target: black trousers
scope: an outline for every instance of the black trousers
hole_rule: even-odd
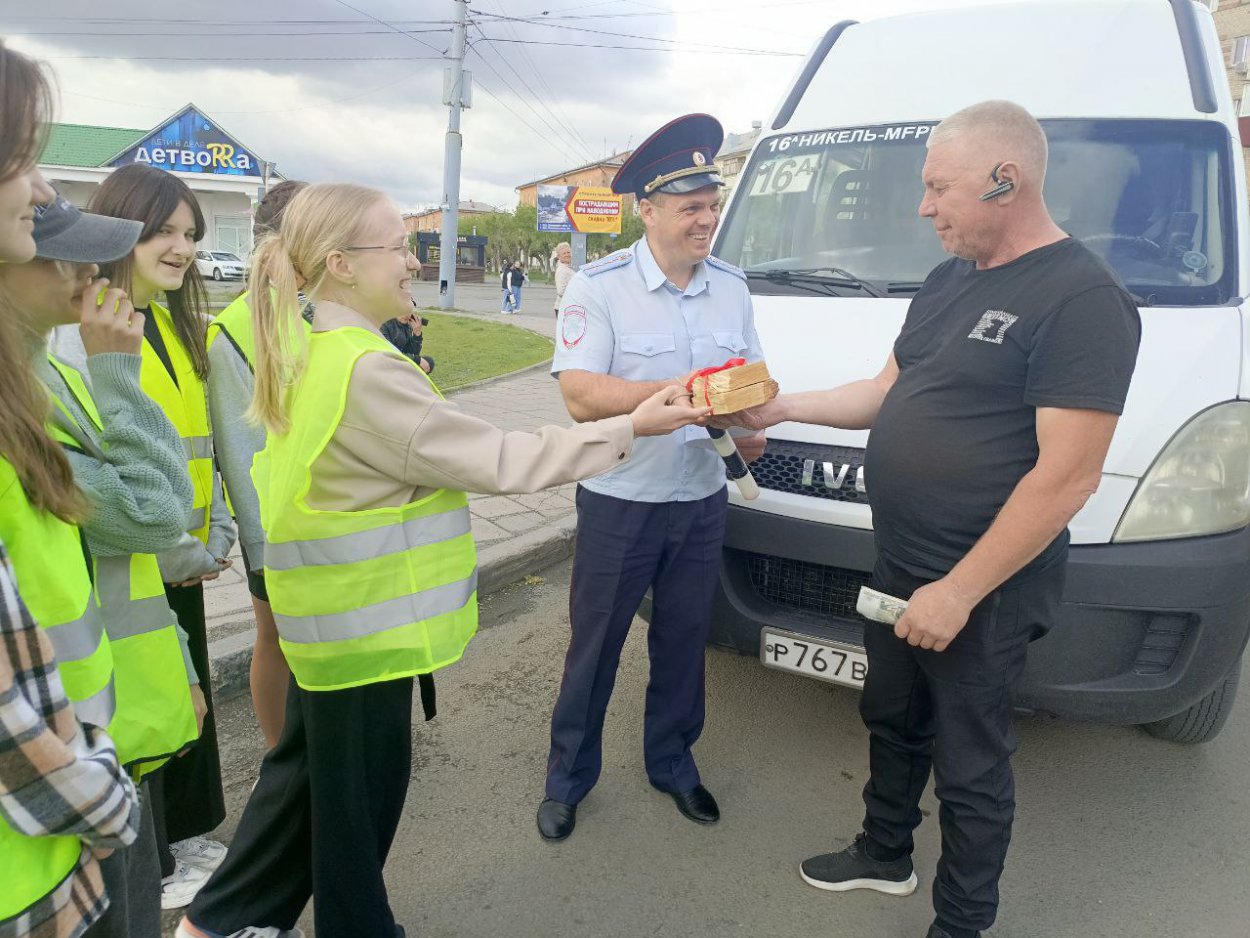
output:
[[[316,692],[301,690],[293,678],[288,689],[284,733],[275,747],[267,754],[226,859],[192,903],[187,915],[196,926],[225,935],[250,926],[293,928],[311,895],[314,899],[315,933],[326,938],[393,938],[398,934],[383,881],[383,867],[401,816],[411,770],[411,718],[413,679],[407,678],[340,690]]]
[[[150,788],[162,875],[167,876],[174,872],[174,862],[168,844],[209,832],[222,823],[226,815],[212,693],[203,591],[203,586],[180,587],[167,584],[165,588],[167,600],[179,623],[188,636],[188,650],[207,705],[207,712],[200,737],[184,755],[172,759],[151,777]]]
[[[1066,556],[1023,582],[998,589],[975,608],[966,627],[943,653],[915,648],[895,637],[890,627],[870,622],[865,624],[865,646],[870,664],[859,709],[870,734],[870,778],[863,793],[867,811],[864,825],[871,855],[884,860],[912,853],[912,833],[922,820],[918,802],[933,770],[943,848],[932,889],[937,922],[957,937],[991,927],[999,904],[998,882],[1005,864],[1015,807],[1014,782],[1009,760],[1017,747],[1010,691],[1024,669],[1028,642],[1043,635],[1056,619],[1064,583]],[[904,599],[926,582],[879,558],[873,587]]]
[[[635,614],[648,588],[652,590],[652,616],[648,633],[650,672],[644,715],[644,755],[649,781],[665,792],[688,792],[701,782],[691,749],[703,729],[705,649],[719,569],[727,509],[726,490],[697,501],[649,503],[613,498],[579,487],[576,496],[578,519],[570,598],[571,635],[560,690],[553,712],[545,794],[559,802],[579,803],[600,778],[604,721],[624,643]]]

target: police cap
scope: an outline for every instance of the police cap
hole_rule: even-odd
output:
[[[655,132],[636,149],[617,172],[611,184],[612,191],[619,194],[632,193],[640,200],[659,192],[678,194],[690,192],[712,185],[723,186],[724,182],[712,161],[724,140],[724,131],[719,121],[707,114],[690,114],[673,120]]]

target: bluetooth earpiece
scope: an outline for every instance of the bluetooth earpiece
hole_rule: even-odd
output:
[[[991,170],[990,177],[996,186],[979,196],[979,201],[988,201],[998,197],[1014,189],[1014,183],[1009,180],[1000,180],[997,173],[1004,163],[1000,163]]]

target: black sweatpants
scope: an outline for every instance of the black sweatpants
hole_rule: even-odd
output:
[[[181,627],[188,635],[188,649],[207,707],[201,735],[185,754],[172,759],[150,777],[150,788],[162,876],[170,876],[174,871],[174,862],[168,844],[210,832],[223,822],[226,814],[213,702],[202,583],[187,588],[166,584],[166,598]]]
[[[187,916],[197,926],[226,935],[250,926],[293,928],[310,897],[314,898],[315,933],[328,938],[393,938],[398,934],[383,881],[383,867],[402,813],[411,767],[412,677],[335,691],[304,691],[292,679],[288,690],[284,731],[277,745],[264,757],[257,784],[248,801],[226,859],[192,903]]]
[[[871,855],[885,861],[912,853],[914,830],[921,821],[919,801],[932,769],[939,806],[942,850],[932,891],[937,922],[958,938],[989,928],[995,920],[999,901],[998,885],[1010,840],[1015,802],[1010,758],[1018,745],[1013,723],[1011,690],[1024,668],[1028,643],[1044,634],[1057,618],[1066,569],[1065,556],[1023,582],[998,589],[974,609],[967,625],[943,653],[916,648],[896,637],[889,626],[865,623],[865,646],[870,664],[859,709],[870,734],[870,778],[862,794],[867,808],[864,826]],[[874,588],[905,599],[926,582],[879,558],[873,579]]]

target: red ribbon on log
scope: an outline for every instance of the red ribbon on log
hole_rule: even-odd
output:
[[[722,365],[704,368],[696,372],[686,384],[686,389],[693,394],[693,385],[694,381],[701,377],[705,377],[718,372],[745,365],[748,362],[743,358],[731,358]],[[709,391],[705,383],[705,405],[711,408],[710,395]]]

